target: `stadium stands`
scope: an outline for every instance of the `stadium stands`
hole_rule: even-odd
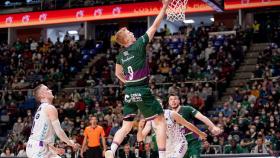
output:
[[[180,95],[183,104],[191,104],[204,113],[210,109],[215,112],[208,116],[225,131],[219,137],[209,137],[208,141],[215,153],[255,153],[258,145],[263,148],[262,153],[279,150],[280,129],[279,131],[280,91],[278,56],[280,52],[276,44],[272,45],[259,55],[257,69],[252,72],[254,78],[232,92],[230,99],[220,107],[214,104],[215,100],[222,96],[222,93],[229,84],[235,72],[244,61],[245,54],[250,49],[251,30],[236,30],[236,35],[219,35],[208,37],[209,32],[226,29],[221,27],[208,27],[202,26],[195,30],[191,25],[181,28],[181,32],[171,35],[165,30],[158,33],[156,38],[147,47],[151,72],[150,84],[154,94],[164,99],[165,103],[167,94],[172,92]],[[54,103],[58,110],[62,127],[72,138],[81,143],[83,139],[83,130],[88,123],[88,118],[94,115],[98,117],[99,123],[105,130],[108,146],[112,141],[112,137],[121,124],[122,118],[122,85],[120,86],[114,75],[114,67],[115,57],[120,48],[113,43],[101,51],[105,55],[91,67],[89,72],[84,73],[81,79],[76,81],[76,89],[59,91],[75,74],[81,74],[82,65],[84,65],[100,52],[100,46],[85,50],[81,45],[70,38],[66,38],[63,42],[53,43],[49,41],[45,42],[29,39],[24,42],[18,41],[11,47],[3,43],[0,48],[0,63],[1,67],[0,88],[7,91],[0,91],[1,105],[0,111],[1,115],[1,123],[0,138],[2,153],[7,155],[9,148],[15,155],[24,153],[24,145],[29,135],[32,123],[32,114],[36,108],[36,104],[30,89],[41,82],[51,85],[57,93]],[[126,141],[134,145],[137,126],[135,126]],[[73,154],[72,150],[67,147],[67,154]],[[58,146],[65,147],[58,140]],[[143,146],[139,148],[141,152],[144,150]]]

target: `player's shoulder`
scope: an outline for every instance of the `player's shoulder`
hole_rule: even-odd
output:
[[[149,38],[146,32],[145,34],[144,34],[137,39],[136,44],[144,44],[149,42]]]
[[[172,110],[168,109],[164,109],[164,114],[168,116],[172,114],[174,112]]]
[[[123,53],[123,51],[120,51],[116,56],[115,58],[118,59],[122,57]]]
[[[50,104],[45,104],[47,105],[43,105],[45,106],[42,108],[46,110],[43,110],[50,114],[51,113],[56,113],[57,111],[56,107],[54,105]]]
[[[164,112],[167,113],[171,112],[171,110],[169,109],[164,109]]]
[[[184,109],[188,110],[189,109],[193,109],[193,107],[191,105],[187,104],[186,105],[182,105],[181,108]]]
[[[187,105],[181,105],[180,110],[185,110],[191,108]]]
[[[173,116],[174,111],[173,111],[169,109],[165,109],[164,112],[166,118],[172,118]]]

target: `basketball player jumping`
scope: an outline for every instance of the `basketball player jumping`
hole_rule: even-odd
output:
[[[68,138],[63,130],[60,125],[58,118],[58,113],[56,108],[52,104],[53,99],[54,97],[51,90],[46,86],[41,84],[34,89],[35,99],[41,103],[37,110],[36,114],[35,114],[32,127],[31,134],[27,143],[26,150],[27,156],[30,158],[60,158],[57,154],[64,154],[64,149],[54,147],[55,134],[64,142],[68,145],[74,148],[74,150],[78,149],[79,145],[74,143]]]
[[[167,133],[166,148],[166,158],[183,158],[186,152],[188,147],[188,143],[184,135],[181,131],[181,125],[187,128],[197,134],[201,139],[205,140],[207,135],[203,132],[202,132],[196,127],[192,124],[187,121],[183,118],[177,112],[166,109],[165,111],[164,109],[164,116],[167,122],[167,128],[166,135]],[[143,141],[146,136],[151,130],[153,125],[153,121],[148,121],[144,127],[145,121],[141,120],[139,124],[139,126],[137,136],[137,141]],[[156,128],[153,129],[157,130]]]
[[[165,14],[170,0],[162,0],[163,6],[151,27],[147,31],[143,36],[136,40],[132,32],[129,31],[125,28],[120,29],[116,34],[116,42],[125,48],[120,52],[116,58],[116,64],[115,73],[119,80],[125,84],[124,109],[124,118],[122,126],[117,132],[114,137],[113,142],[110,149],[105,154],[105,158],[113,158],[118,147],[122,142],[125,136],[129,133],[132,128],[133,124],[133,120],[138,112],[138,108],[147,120],[154,120],[155,127],[157,128],[156,132],[158,148],[159,150],[159,158],[165,158],[166,132],[166,122],[163,115],[163,110],[160,104],[152,94],[148,86],[149,69],[146,54],[146,47],[149,41],[151,41],[155,33],[159,27],[162,20]]]

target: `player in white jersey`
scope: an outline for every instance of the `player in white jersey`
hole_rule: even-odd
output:
[[[195,133],[198,134],[201,139],[206,139],[207,135],[192,124],[187,121],[183,118],[176,112],[169,110],[164,110],[164,117],[166,118],[167,128],[166,135],[167,133],[166,148],[166,158],[183,158],[187,150],[187,141],[181,130],[182,129],[180,125],[182,125],[189,129]],[[140,120],[139,125],[137,136],[137,141],[143,141],[145,137],[151,130],[154,125],[153,121],[148,121],[145,125],[145,120]]]
[[[58,154],[64,154],[64,149],[54,147],[54,142],[55,134],[64,142],[68,145],[73,147],[75,150],[79,148],[79,145],[70,140],[62,129],[59,122],[58,118],[58,114],[56,108],[52,104],[52,102],[54,97],[51,90],[46,86],[41,84],[34,89],[35,99],[41,103],[36,112],[33,121],[32,129],[31,134],[27,143],[26,150],[27,156],[30,158],[59,158]]]

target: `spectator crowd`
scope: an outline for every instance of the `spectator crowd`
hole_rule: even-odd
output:
[[[241,30],[236,27],[236,34],[208,36],[209,32],[226,30],[223,24],[207,28],[203,23],[196,29],[190,25],[180,28],[180,32],[172,35],[166,25],[157,35],[156,38],[148,45],[147,50],[148,61],[151,68],[150,87],[154,94],[163,99],[166,106],[166,96],[171,93],[178,94],[181,98],[181,104],[190,104],[204,113],[211,109],[215,100],[220,97],[224,89],[229,83],[234,72],[243,61],[250,42],[250,30]],[[2,43],[0,50],[0,62],[1,66],[0,89],[5,90],[0,92],[1,104],[0,111],[2,124],[0,129],[2,156],[25,156],[25,143],[29,136],[32,123],[33,115],[36,109],[36,104],[31,90],[23,91],[20,90],[33,88],[39,83],[45,83],[57,91],[64,85],[80,70],[86,54],[81,44],[70,37],[66,37],[62,42],[53,43],[49,40],[45,42],[29,39],[24,42],[17,40],[12,47]],[[280,81],[276,78],[272,79],[268,78],[279,76],[278,57],[279,51],[276,44],[260,53],[256,71],[252,72],[256,78],[266,78],[261,80],[247,82],[235,91],[223,107],[215,109],[215,114],[209,115],[210,119],[224,131],[222,135],[214,137],[209,136],[208,141],[203,143],[203,154],[226,153],[271,153],[280,150],[279,112],[280,108]],[[56,95],[54,103],[58,111],[62,127],[72,139],[81,144],[84,137],[84,129],[89,125],[89,121],[92,116],[97,116],[98,124],[103,127],[105,134],[107,147],[111,144],[114,135],[121,125],[123,117],[122,110],[123,85],[120,85],[114,74],[115,57],[120,49],[114,42],[114,37],[111,37],[111,45],[104,51],[105,56],[99,60],[77,81],[76,85],[82,87],[72,91],[60,91]],[[118,152],[121,158],[127,155],[134,157],[149,155],[151,157],[157,157],[150,135],[141,143],[136,142],[137,120],[132,130],[123,143],[123,148]],[[56,145],[66,150],[65,158],[74,157],[76,153],[70,148],[56,139]],[[18,91],[8,91],[10,89]]]

